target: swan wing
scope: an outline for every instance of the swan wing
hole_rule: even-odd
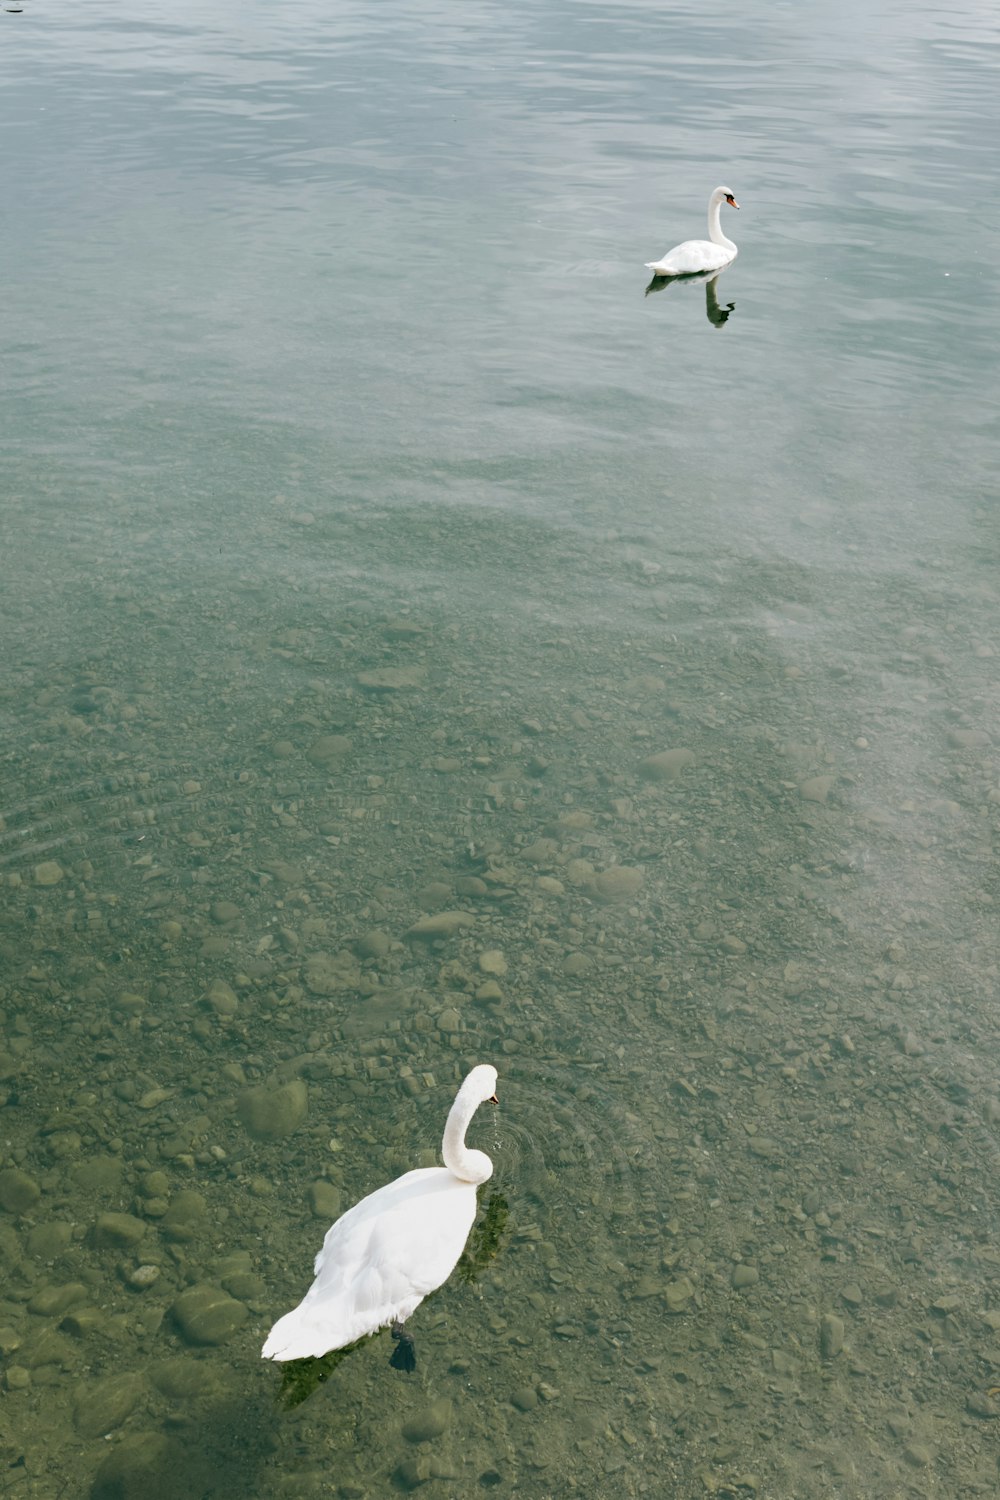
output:
[[[659,262],[646,263],[648,268],[661,275],[685,275],[720,269],[735,257],[735,252],[708,240],[689,240],[678,245],[664,255]]]
[[[263,1357],[281,1360],[320,1355],[349,1343],[394,1321],[405,1321],[427,1294],[445,1282],[461,1255],[476,1213],[476,1186],[460,1180],[444,1167],[413,1170],[359,1202],[330,1228],[316,1262],[316,1278],[300,1305],[274,1325],[263,1350]]]

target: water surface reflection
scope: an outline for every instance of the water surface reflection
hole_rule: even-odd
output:
[[[660,292],[677,283],[686,285],[705,283],[706,318],[715,327],[724,327],[735,307],[735,302],[731,301],[724,305],[720,304],[717,291],[717,284],[720,277],[725,272],[708,272],[692,275],[674,277],[654,275],[645,289],[645,296]]]

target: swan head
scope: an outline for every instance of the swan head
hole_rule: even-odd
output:
[[[726,186],[719,186],[714,191],[712,195],[712,204],[725,202],[730,206],[739,210],[739,205],[731,191]]]
[[[466,1077],[461,1086],[460,1093],[474,1100],[477,1105],[484,1102],[498,1103],[496,1092],[498,1075],[496,1069],[491,1065],[477,1065]]]
[[[453,1104],[446,1123],[442,1144],[442,1154],[446,1166],[460,1181],[477,1185],[488,1180],[493,1171],[492,1160],[484,1152],[468,1149],[465,1144],[466,1130],[478,1108],[484,1102],[496,1103],[497,1070],[490,1065],[479,1065],[470,1072],[463,1081]]]

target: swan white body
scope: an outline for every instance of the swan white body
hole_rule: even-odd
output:
[[[314,1282],[299,1305],[274,1324],[263,1347],[262,1357],[278,1361],[317,1357],[344,1346],[391,1323],[403,1323],[430,1292],[442,1285],[457,1264],[476,1216],[476,1187],[492,1175],[492,1162],[485,1153],[465,1148],[465,1132],[480,1103],[495,1099],[497,1072],[491,1065],[479,1065],[466,1076],[449,1114],[441,1149],[446,1166],[412,1170],[364,1198],[330,1227],[314,1263]]]
[[[646,263],[647,268],[661,276],[692,275],[721,269],[734,261],[739,248],[722,233],[720,220],[722,203],[727,203],[738,210],[739,206],[729,188],[720,185],[710,196],[708,210],[708,240],[688,240],[671,249],[657,262]]]

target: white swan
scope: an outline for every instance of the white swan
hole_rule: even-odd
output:
[[[738,210],[739,206],[729,188],[720,185],[710,196],[708,210],[708,240],[688,240],[671,249],[657,262],[646,263],[647,268],[660,276],[675,276],[696,274],[720,269],[731,263],[738,253],[738,247],[723,234],[720,224],[721,207],[724,202]]]
[[[392,1323],[394,1337],[402,1340],[391,1362],[405,1368],[413,1368],[412,1341],[399,1327],[429,1293],[443,1284],[459,1260],[477,1213],[476,1186],[489,1180],[494,1167],[488,1155],[465,1147],[466,1130],[481,1102],[496,1102],[497,1071],[490,1065],[478,1065],[465,1078],[448,1115],[441,1149],[445,1166],[412,1170],[364,1198],[336,1221],[328,1231],[314,1264],[315,1280],[300,1304],[274,1324],[262,1349],[262,1358],[283,1361],[324,1355]]]

